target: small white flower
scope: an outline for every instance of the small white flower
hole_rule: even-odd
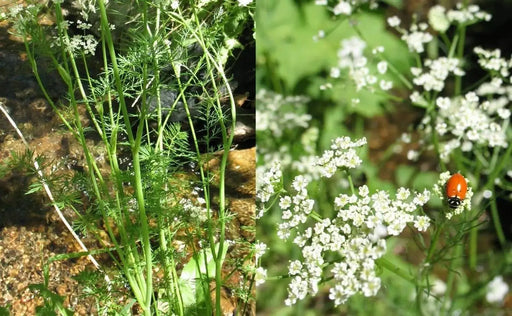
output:
[[[508,292],[509,290],[509,286],[504,281],[502,276],[496,276],[487,286],[487,290],[486,299],[489,303],[493,304],[497,304],[502,303],[505,296]]]
[[[299,275],[302,269],[302,265],[301,261],[297,260],[293,260],[295,261],[291,261],[289,265],[289,274],[293,276],[294,275]]]
[[[379,84],[380,88],[384,91],[390,90],[392,87],[392,83],[391,81],[381,80]]]
[[[424,47],[423,45],[429,42],[433,39],[432,35],[428,33],[419,31],[403,34],[401,38],[407,43],[408,47],[411,52],[421,53],[424,52]]]
[[[381,279],[377,277],[375,277],[363,284],[362,290],[363,294],[367,297],[375,296],[380,288],[381,284]]]
[[[417,77],[421,75],[422,73],[422,69],[417,67],[411,67],[410,70],[413,75],[413,76]]]
[[[434,5],[430,10],[428,14],[428,16],[429,22],[433,29],[442,33],[443,33],[448,29],[450,25],[450,21],[448,19],[446,15],[446,10],[443,6],[439,5]]]
[[[336,67],[332,67],[330,71],[330,77],[335,78],[339,78],[340,76],[340,68]]]
[[[424,232],[430,225],[430,218],[426,216],[419,216],[414,223],[414,227],[415,227],[419,230],[417,231]]]
[[[447,288],[446,283],[441,280],[437,279],[436,278],[433,282],[431,290],[432,294],[440,296],[445,294]]]
[[[332,87],[333,87],[331,83],[328,83],[320,85],[319,89],[321,90],[325,90],[332,89]]]
[[[443,135],[447,133],[448,131],[448,125],[444,122],[439,122],[437,123],[436,124],[436,130],[439,135]]]
[[[379,72],[380,73],[382,74],[386,73],[388,64],[387,63],[386,61],[382,61],[377,64],[377,68]]]
[[[362,185],[364,186],[359,187],[359,194],[361,197],[365,197],[368,196],[369,192],[369,190],[367,186],[366,185]]]
[[[267,270],[261,267],[258,267],[255,271],[254,279],[255,281],[255,285],[258,286],[262,284],[266,281],[267,275]]]
[[[499,117],[505,120],[509,118],[511,114],[511,111],[508,109],[501,108],[497,110],[497,115],[498,113]]]
[[[400,200],[406,200],[410,195],[410,190],[406,188],[400,187],[397,192],[397,199]]]
[[[399,17],[397,16],[392,16],[387,19],[387,22],[390,27],[398,27],[400,25],[401,21]]]
[[[412,138],[410,133],[402,133],[400,138],[402,142],[407,143],[407,144],[411,142]]]
[[[491,195],[493,195],[491,190],[484,190],[483,195],[484,198],[489,199],[493,196]]]
[[[349,3],[342,0],[333,8],[333,13],[336,15],[344,14],[345,15],[350,15],[352,12],[352,8],[350,4]]]
[[[290,196],[284,196],[280,198],[280,202],[279,205],[281,209],[286,210],[291,206],[292,202]]]
[[[407,159],[411,161],[415,161],[419,159],[420,153],[418,151],[414,150],[413,151],[412,149],[407,152]]]
[[[315,42],[325,37],[325,31],[323,30],[319,30],[317,34],[313,36],[313,39]]]
[[[77,28],[84,30],[88,30],[89,29],[92,27],[92,24],[84,22],[80,21],[82,20],[77,20]]]
[[[253,2],[253,0],[238,0],[239,5],[242,6],[246,6]]]
[[[257,242],[254,244],[255,254],[255,259],[256,261],[263,256],[267,249],[267,245],[265,243],[261,242]]]
[[[385,49],[384,48],[383,46],[379,46],[375,47],[372,51],[372,54],[375,55],[380,54],[378,53],[383,53]]]
[[[444,109],[445,110],[449,108],[451,104],[450,98],[446,97],[438,97],[436,100],[436,104],[440,109]]]
[[[300,175],[296,177],[295,178],[292,184],[293,188],[298,192],[305,190],[309,182],[306,177],[302,176],[304,175]]]

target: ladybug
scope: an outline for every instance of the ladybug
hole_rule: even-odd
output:
[[[450,177],[446,184],[446,195],[448,199],[448,203],[451,208],[455,208],[459,207],[461,203],[465,198],[467,191],[467,183],[464,177],[461,174],[457,173]]]

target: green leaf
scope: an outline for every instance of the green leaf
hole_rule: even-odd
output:
[[[398,9],[402,9],[403,5],[403,1],[401,0],[382,0],[382,2],[387,3],[389,5],[393,6]]]
[[[193,256],[188,263],[184,266],[179,280],[179,284],[183,302],[185,307],[196,305],[204,301],[205,299],[204,295],[205,289],[208,294],[210,285],[203,281],[215,277],[215,262],[210,248],[207,248],[200,251]],[[227,243],[224,243],[223,252],[220,257],[221,263],[224,261],[228,247]],[[215,244],[215,252],[218,253],[219,247],[220,244]]]
[[[137,301],[136,300],[132,298],[133,299],[129,299],[127,303],[124,306],[121,311],[119,315],[131,315],[132,310],[133,306]]]
[[[36,307],[36,315],[39,316],[58,316],[57,314],[51,307],[47,306]]]
[[[0,306],[0,316],[8,316],[10,315],[8,307],[4,307]]]
[[[45,299],[45,305],[37,308],[35,313],[38,315],[50,316],[57,315],[55,311],[56,309],[61,313],[58,315],[72,316],[74,312],[70,310],[63,307],[64,297],[54,293],[50,290],[43,284],[31,284],[27,287],[32,291],[36,291]]]
[[[335,63],[338,40],[334,39],[333,44],[327,41],[313,42],[313,37],[321,29],[333,28],[334,24],[327,15],[327,11],[322,7],[311,4],[304,5],[301,12],[292,0],[273,1],[263,0],[258,3],[258,8],[256,16],[257,30],[256,36],[258,45],[256,44],[257,60],[264,60],[267,54],[273,57],[277,63],[277,72],[289,90],[293,89],[300,79],[313,75]]]
[[[35,182],[29,185],[29,189],[26,193],[25,191],[25,195],[30,195],[28,194],[36,193],[42,191],[43,186],[42,183],[38,182]]]
[[[66,84],[66,85],[71,86],[72,86],[72,82],[71,77],[67,70],[59,64],[56,64],[56,67],[61,77]]]
[[[398,186],[406,187],[410,186],[410,185],[415,173],[417,172],[417,169],[411,166],[403,165],[399,165],[401,166],[398,166],[395,173],[396,181]]]

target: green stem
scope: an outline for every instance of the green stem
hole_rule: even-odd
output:
[[[435,110],[432,110],[435,108],[435,104],[433,104],[431,100],[428,107],[431,113],[431,118],[430,123],[432,131],[432,141],[436,152],[438,157],[440,157],[440,151],[438,135],[435,124],[436,124],[436,120],[437,114]],[[443,160],[439,158],[439,162],[441,170],[446,170],[446,166]]]
[[[452,251],[453,255],[450,261],[450,265],[448,269],[448,274],[446,284],[447,287],[442,301],[441,308],[441,315],[445,314],[448,307],[447,305],[451,302],[450,298],[454,289],[454,284],[455,278],[458,274],[457,269],[461,266],[461,262],[464,249],[463,243],[459,241],[455,246]]]
[[[461,24],[458,28],[459,33],[458,31],[459,39],[457,49],[457,57],[461,62],[464,56],[464,50],[465,40],[466,26]],[[460,95],[462,86],[462,76],[456,76],[455,79],[454,95],[456,96]]]
[[[220,303],[221,299],[222,275],[222,258],[225,236],[226,214],[225,181],[225,177],[229,152],[233,139],[233,133],[228,133],[224,120],[220,99],[217,96],[215,104],[215,109],[217,113],[221,130],[223,142],[223,151],[219,171],[219,219],[220,229],[218,241],[220,248],[216,251],[214,242],[210,244],[215,262],[215,267],[216,273],[215,277],[216,287],[216,312],[218,315],[221,311],[221,307]],[[218,91],[215,80],[214,73],[214,69],[220,75],[228,91],[231,113],[231,130],[234,130],[236,122],[236,108],[233,95],[222,65],[218,64],[215,57],[210,52],[211,47],[206,44],[201,29],[201,23],[195,10],[193,16],[196,27],[191,26],[178,15],[176,15],[177,19],[181,21],[189,30],[203,50],[206,57],[207,70],[213,86],[213,91]]]
[[[499,216],[498,211],[496,200],[497,199],[492,199],[490,202],[491,211],[491,215],[496,233],[501,246],[504,248],[506,244],[506,240],[502,227]],[[495,194],[494,190],[491,191]]]
[[[351,190],[352,195],[353,194],[356,194],[356,192],[353,181],[351,175],[348,171],[348,170],[346,171],[348,182],[349,182],[349,186]]]
[[[391,272],[395,274],[406,281],[410,282],[411,284],[415,285],[419,282],[418,281],[415,277],[394,264],[387,259],[383,257],[380,258],[376,260],[376,264],[381,267],[386,269]]]
[[[136,296],[146,316],[151,315],[151,302],[153,294],[152,279],[152,254],[149,236],[149,226],[145,206],[139,153],[142,134],[142,127],[145,113],[143,108],[137,130],[137,134],[135,139],[132,131],[121,79],[109,24],[104,0],[99,0],[98,4],[100,11],[102,35],[106,41],[113,72],[114,76],[115,84],[119,99],[120,106],[126,127],[126,131],[131,148],[134,177],[134,185],[135,195],[137,202],[142,239],[142,244],[145,263],[146,277],[139,273],[136,273],[141,292],[134,290]],[[138,264],[134,264],[135,271],[138,271]]]
[[[475,226],[471,228],[469,238],[469,265],[470,269],[475,270],[477,265],[477,249],[478,243],[477,245],[478,237],[478,226]]]
[[[407,89],[412,90],[413,88],[413,84],[399,71],[398,70],[392,63],[388,61],[388,67],[394,75],[396,75],[399,79],[406,87]]]
[[[425,261],[426,264],[430,264],[430,262],[433,256],[436,249],[440,234],[444,226],[445,222],[443,219],[443,222],[437,227],[431,240],[430,244]]]
[[[432,236],[428,251],[427,250],[427,255],[424,261],[423,268],[421,271],[419,278],[420,278],[420,282],[417,286],[416,297],[416,304],[418,312],[422,315],[422,297],[421,293],[422,293],[425,287],[423,284],[425,277],[429,275],[429,272],[431,268],[432,262],[431,262],[437,247],[437,242],[438,244],[440,234],[443,229],[445,221],[444,221],[438,226],[436,226],[436,230],[434,231],[434,235]]]
[[[474,271],[476,270],[477,266],[478,242],[479,226],[477,223],[475,224],[474,218],[476,218],[473,214],[472,219],[472,226],[470,230],[469,237],[469,249],[468,253],[469,257],[468,262],[469,260],[469,268]],[[472,187],[478,188],[480,186],[479,182],[480,176],[479,168],[480,163],[473,164],[473,174],[477,182],[471,183]],[[470,213],[474,214],[478,212],[477,210],[474,210]],[[459,169],[465,173],[466,170]],[[470,219],[465,219],[468,220]]]

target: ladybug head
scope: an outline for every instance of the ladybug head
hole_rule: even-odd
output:
[[[456,196],[448,198],[448,203],[450,207],[454,209],[460,206],[462,201],[461,200],[461,199]]]

